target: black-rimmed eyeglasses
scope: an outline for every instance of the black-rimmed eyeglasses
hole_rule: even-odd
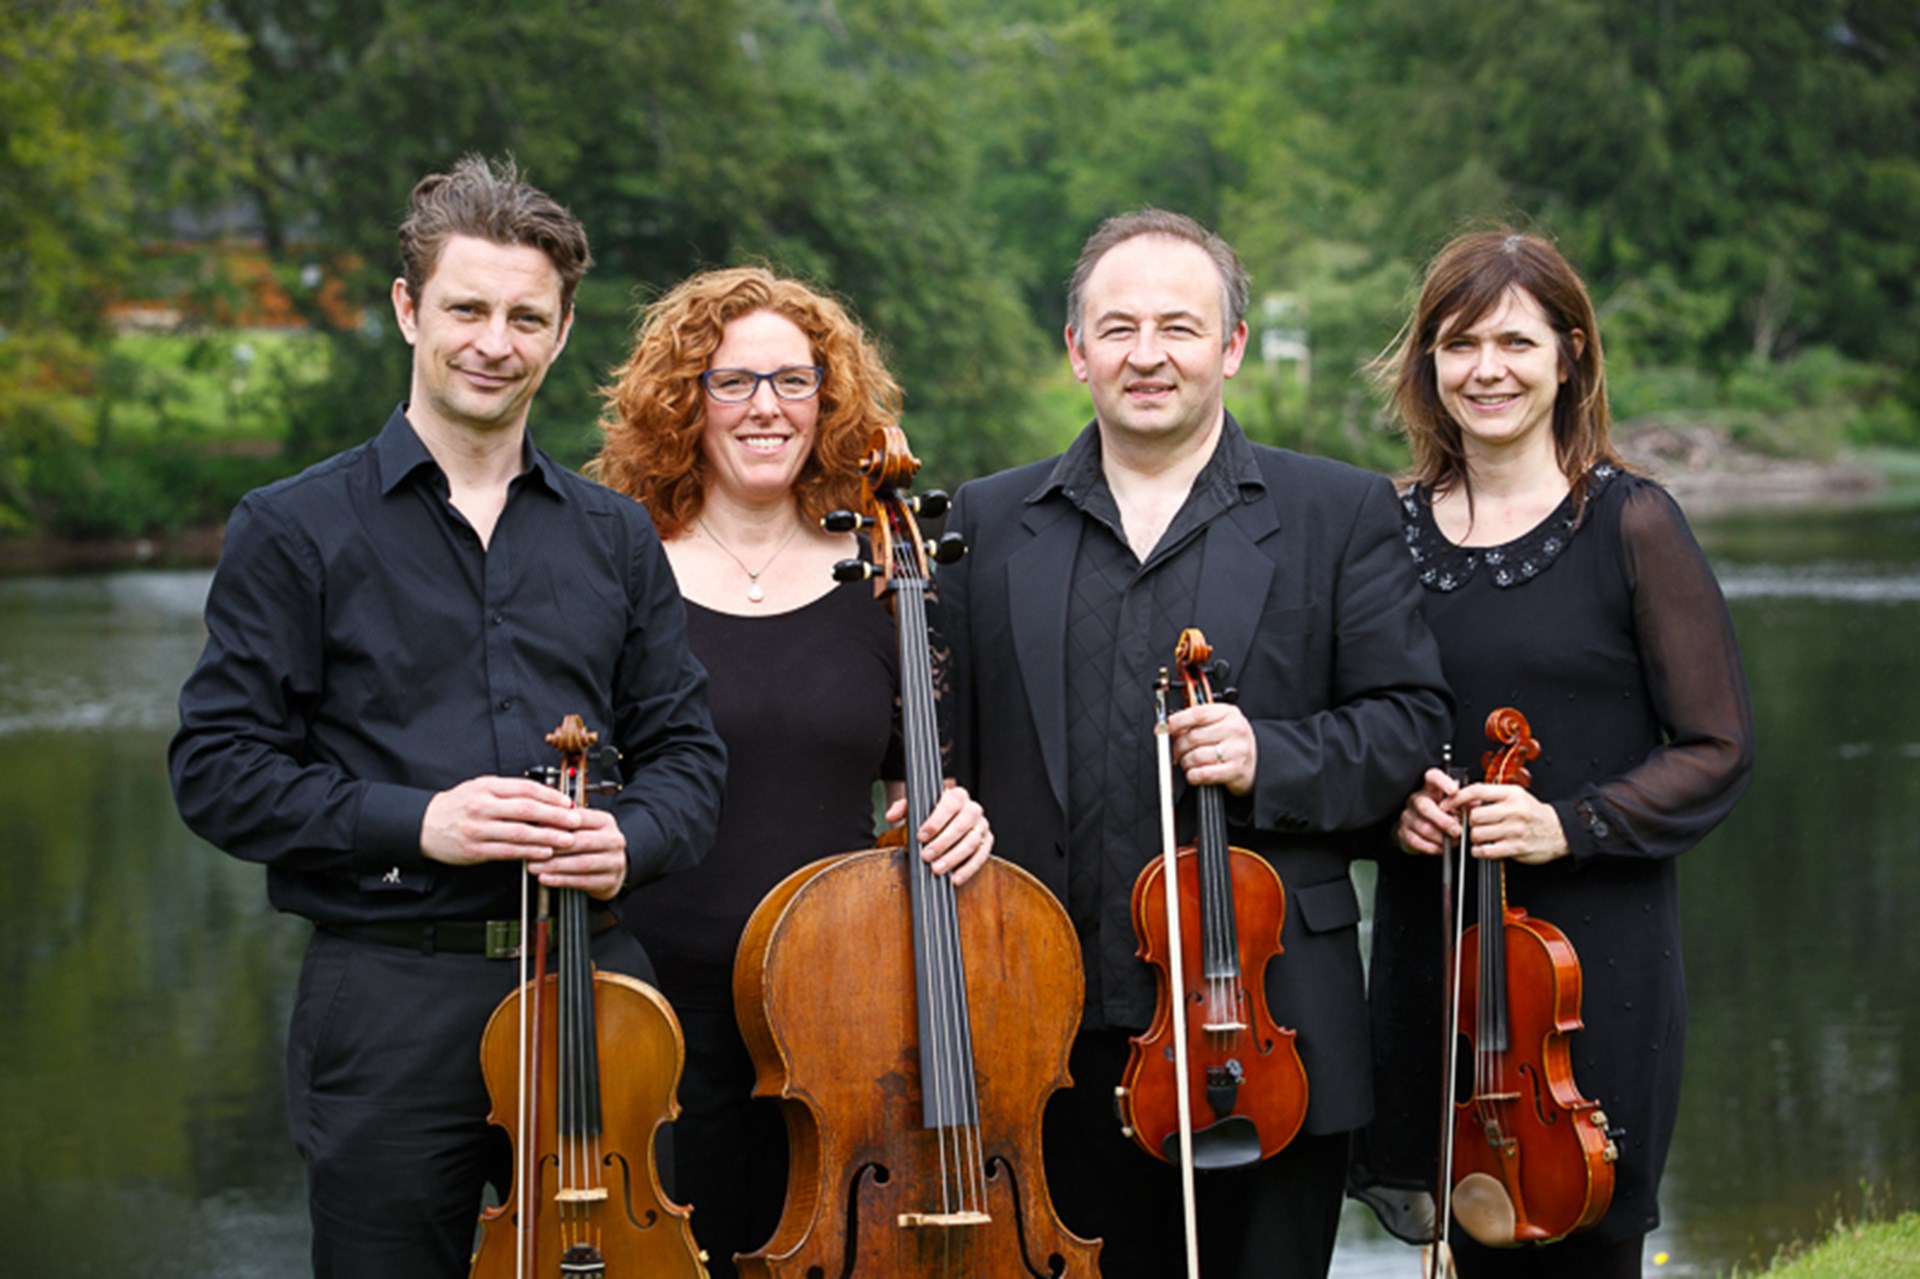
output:
[[[754,397],[763,381],[769,383],[778,399],[792,401],[805,400],[817,394],[822,384],[825,369],[812,365],[785,366],[770,373],[760,373],[742,369],[722,368],[707,370],[699,378],[707,392],[714,400],[727,403],[746,402]]]

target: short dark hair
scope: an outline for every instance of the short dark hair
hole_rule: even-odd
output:
[[[1388,390],[1393,411],[1413,450],[1413,479],[1439,491],[1467,482],[1462,429],[1441,403],[1434,358],[1441,341],[1456,331],[1469,328],[1497,307],[1510,289],[1521,289],[1538,303],[1554,334],[1565,379],[1554,403],[1552,428],[1558,463],[1579,495],[1586,472],[1599,461],[1623,465],[1611,442],[1603,350],[1596,311],[1581,276],[1551,242],[1539,236],[1502,226],[1459,234],[1439,251],[1427,271],[1415,309],[1391,351],[1375,364],[1375,376]],[[1578,350],[1572,335],[1581,334]]]
[[[577,287],[592,263],[585,229],[575,217],[550,196],[523,182],[511,158],[493,161],[471,153],[461,157],[450,172],[430,174],[420,179],[412,189],[408,214],[398,231],[405,283],[417,303],[449,239],[458,234],[500,245],[533,247],[546,254],[561,279],[562,314],[570,310]]]
[[[1222,280],[1222,308],[1225,332],[1224,341],[1229,343],[1247,313],[1251,279],[1230,244],[1188,215],[1150,207],[1106,218],[1084,244],[1070,281],[1067,298],[1067,322],[1077,341],[1082,330],[1086,283],[1097,265],[1107,252],[1127,241],[1144,236],[1157,236],[1187,241],[1202,249],[1214,264]]]

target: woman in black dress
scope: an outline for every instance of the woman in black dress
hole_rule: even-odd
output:
[[[827,855],[874,845],[874,785],[886,782],[889,822],[904,816],[904,766],[897,734],[898,658],[894,624],[867,583],[835,584],[832,567],[860,551],[854,535],[822,531],[820,516],[860,503],[859,463],[874,428],[897,421],[901,393],[857,323],[831,298],[757,267],[691,276],[648,308],[634,348],[605,393],[604,446],[588,473],[645,504],[657,525],[687,604],[689,645],[708,670],[711,713],[729,752],[728,788],[714,845],[700,866],[632,892],[620,914],[643,941],[685,1033],[687,1057],[680,1093],[682,1115],[672,1126],[675,1197],[693,1205],[692,1227],[716,1279],[734,1275],[733,1256],[765,1245],[777,1223],[786,1184],[787,1138],[776,1104],[750,1097],[755,1073],[734,1018],[731,980],[736,946],[751,911],[787,873]],[[962,883],[987,856],[993,839],[979,806],[960,788],[949,788],[921,831],[932,866]]]
[[[1375,1046],[1376,1120],[1355,1145],[1354,1189],[1396,1234],[1419,1243],[1429,1239],[1440,1110],[1441,926],[1439,856],[1470,806],[1475,857],[1506,859],[1508,901],[1567,934],[1584,972],[1583,1029],[1570,1035],[1573,1078],[1620,1132],[1612,1205],[1595,1226],[1545,1247],[1484,1248],[1456,1224],[1450,1233],[1460,1275],[1640,1276],[1643,1237],[1659,1223],[1656,1195],[1679,1104],[1685,1013],[1676,859],[1725,817],[1747,784],[1753,757],[1752,718],[1733,628],[1714,576],[1678,508],[1662,487],[1627,470],[1611,445],[1599,328],[1585,285],[1554,247],[1537,237],[1501,230],[1460,236],[1431,265],[1415,312],[1385,368],[1394,409],[1414,448],[1413,481],[1403,496],[1403,523],[1457,705],[1452,758],[1477,768],[1489,711],[1511,705],[1527,716],[1544,753],[1530,764],[1533,786],[1459,785],[1436,768],[1406,804],[1395,832],[1401,850],[1380,859],[1370,984]]]

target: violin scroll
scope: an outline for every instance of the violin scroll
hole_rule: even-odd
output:
[[[1531,727],[1524,714],[1512,707],[1500,707],[1491,712],[1487,718],[1484,731],[1489,741],[1497,743],[1496,747],[1485,752],[1482,757],[1483,776],[1487,782],[1528,787],[1533,779],[1525,764],[1540,757],[1541,745],[1531,735]]]

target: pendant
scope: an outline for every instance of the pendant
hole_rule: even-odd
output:
[[[764,591],[756,580],[751,580],[747,593],[747,597],[750,602],[758,603],[764,601]]]

